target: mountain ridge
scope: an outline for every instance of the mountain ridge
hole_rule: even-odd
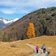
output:
[[[8,26],[8,27],[3,29],[3,32],[5,37],[4,38],[7,36],[7,37],[10,36],[8,37],[13,39],[11,40],[18,40],[27,39],[26,33],[27,31],[28,25],[30,21],[33,22],[34,26],[35,26],[35,30],[36,36],[47,35],[56,35],[56,27],[55,29],[56,25],[56,22],[55,24],[56,20],[56,7],[51,7],[49,8],[44,8],[40,9],[28,14],[27,15],[22,17],[22,18]]]

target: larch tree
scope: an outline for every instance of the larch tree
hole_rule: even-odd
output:
[[[30,38],[34,38],[35,36],[35,28],[33,23],[31,22],[30,21],[27,31],[27,37]]]

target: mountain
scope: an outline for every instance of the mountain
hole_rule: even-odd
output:
[[[36,36],[47,35],[56,35],[56,7],[52,7],[50,8],[43,8],[30,13],[24,16],[19,20],[13,23],[7,27],[2,30],[3,32],[3,37],[4,35],[3,39],[8,40],[8,39],[12,41],[13,40],[18,40],[27,39],[27,35],[26,34],[29,22],[33,22],[34,23]]]
[[[6,27],[4,26],[8,26],[3,22],[4,21],[0,19],[0,29]]]
[[[14,22],[18,20],[18,18],[17,18],[13,20],[7,20],[3,18],[0,18],[0,29],[5,28],[7,26],[8,26]]]

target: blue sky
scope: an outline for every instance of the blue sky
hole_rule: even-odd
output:
[[[56,0],[0,0],[0,17],[1,17],[11,20],[11,19],[20,18],[25,15],[40,8],[45,8],[55,6],[56,8]]]

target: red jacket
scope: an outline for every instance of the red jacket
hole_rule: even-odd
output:
[[[35,49],[36,49],[37,52],[39,49],[39,47],[37,45]]]

